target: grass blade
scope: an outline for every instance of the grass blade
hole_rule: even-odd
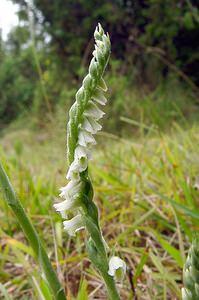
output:
[[[13,299],[8,293],[5,287],[5,286],[0,283],[0,289],[1,293],[5,300],[13,300]]]
[[[0,162],[0,184],[5,195],[5,199],[7,203],[13,211],[25,234],[27,238],[44,273],[47,281],[56,300],[66,300],[66,295],[65,297],[64,291],[60,284],[56,274],[51,264],[47,254],[43,245],[36,231],[31,222],[26,214],[24,209],[21,204],[15,193],[7,176]]]

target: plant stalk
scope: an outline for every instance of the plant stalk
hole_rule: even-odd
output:
[[[121,299],[118,293],[115,282],[113,278],[113,277],[108,274],[104,273],[103,275],[102,273],[102,276],[105,282],[107,289],[108,295],[110,300],[121,300]]]
[[[92,217],[91,211],[89,214],[88,207],[84,207],[86,213],[84,217],[84,221],[87,229],[90,235],[90,239],[87,244],[87,250],[91,261],[100,273],[106,285],[109,300],[121,300],[121,299],[117,290],[117,289],[114,278],[108,274],[109,265],[108,263],[108,259],[104,243],[102,239],[102,236],[100,228],[98,221],[94,220],[93,215]],[[93,211],[98,208],[97,207],[92,200],[88,206],[93,207]],[[89,194],[88,197],[89,199]]]
[[[64,290],[61,286],[57,276],[52,266],[45,249],[35,229],[30,220],[26,214],[24,209],[20,201],[17,197],[5,171],[0,162],[0,185],[4,193],[6,202],[10,207],[14,213],[21,227],[33,250],[41,268],[43,272],[53,295],[56,300],[67,300],[65,295]]]

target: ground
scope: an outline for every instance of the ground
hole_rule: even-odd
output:
[[[110,248],[110,255],[115,254],[123,258],[126,262],[128,269],[127,275],[123,283],[118,285],[123,299],[132,299],[145,300],[153,300],[180,299],[181,295],[183,263],[192,238],[193,232],[198,231],[199,221],[199,192],[197,186],[199,182],[199,166],[198,153],[199,139],[198,128],[195,124],[185,130],[174,122],[166,134],[152,127],[138,127],[135,135],[135,129],[129,130],[128,136],[123,138],[103,132],[97,136],[98,144],[92,149],[93,157],[89,167],[89,172],[94,184],[95,194],[95,199],[100,211],[100,220],[104,236]],[[106,299],[105,289],[100,277],[90,263],[85,250],[87,235],[85,231],[78,233],[76,238],[69,238],[63,230],[61,217],[52,208],[53,203],[58,200],[59,188],[66,184],[65,174],[67,169],[65,128],[55,122],[41,128],[32,129],[27,126],[7,129],[1,137],[0,150],[1,160],[24,207],[47,247],[49,256],[55,267],[70,299]],[[18,224],[9,208],[5,203],[2,194],[0,194],[0,234],[1,238],[0,247],[0,281],[13,299],[42,299],[40,292],[46,293],[46,299],[52,299],[47,291],[44,280],[38,274],[38,267],[34,260],[32,251],[23,235]]]

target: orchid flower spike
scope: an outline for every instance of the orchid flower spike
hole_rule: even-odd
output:
[[[69,167],[66,177],[69,181],[67,185],[61,189],[60,195],[63,199],[63,202],[55,204],[54,205],[55,210],[61,213],[62,217],[67,218],[68,212],[77,213],[80,220],[82,211],[82,200],[81,202],[84,186],[83,181],[81,178],[83,173],[87,172],[88,162],[91,157],[90,150],[91,146],[97,144],[94,135],[103,128],[98,122],[103,117],[104,113],[97,105],[106,105],[107,100],[104,94],[107,89],[106,83],[104,82],[103,75],[106,66],[110,55],[110,42],[108,34],[105,34],[100,24],[99,23],[94,33],[95,41],[95,49],[93,53],[93,57],[89,66],[89,73],[84,79],[82,85],[76,94],[76,100],[69,112],[69,121],[67,129],[67,152]],[[64,229],[70,234],[76,232],[77,230],[73,231],[73,223],[71,219],[71,222],[67,221],[64,221]],[[82,223],[79,227],[82,228]],[[77,222],[79,225],[81,222]]]
[[[110,56],[110,42],[108,34],[105,34],[99,23],[94,33],[95,43],[95,48],[92,59],[89,66],[89,72],[83,80],[82,85],[76,94],[76,99],[69,112],[69,121],[67,127],[67,155],[69,166],[66,177],[68,181],[65,187],[61,188],[60,196],[64,201],[54,204],[55,210],[59,212],[63,219],[64,230],[71,236],[75,236],[78,230],[85,228],[90,236],[86,243],[86,247],[91,261],[102,276],[106,284],[110,300],[121,300],[113,278],[124,277],[125,271],[125,263],[120,259],[116,257],[112,257],[109,262],[107,254],[109,250],[108,246],[102,235],[99,220],[98,209],[93,199],[93,187],[88,172],[88,163],[91,157],[91,147],[97,143],[94,136],[102,127],[99,121],[105,114],[98,106],[103,106],[108,102],[104,94],[107,90],[106,84],[103,78],[104,72]],[[67,218],[71,215],[71,219]]]
[[[126,265],[124,261],[118,257],[117,256],[113,256],[112,258],[111,256],[109,263],[109,267],[108,274],[116,279],[116,281],[122,281],[124,279],[126,272]]]

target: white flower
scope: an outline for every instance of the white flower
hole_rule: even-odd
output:
[[[97,65],[95,57],[93,57],[90,63],[89,68],[89,73],[90,73],[92,77],[96,77],[97,75]]]
[[[98,88],[105,92],[107,91],[107,86],[103,78],[101,78],[98,85]]]
[[[102,105],[105,105],[107,102],[107,100],[102,91],[98,89],[96,89],[96,90],[92,97],[95,101]]]
[[[81,186],[81,182],[79,181],[75,181],[71,180],[65,187],[61,188],[61,192],[60,196],[64,198],[65,200],[59,203],[57,203],[53,205],[56,211],[60,212],[63,218],[67,218],[66,211],[72,210],[76,205],[78,194],[80,191]]]
[[[98,51],[94,50],[92,53],[92,54],[94,57],[95,59],[96,57],[96,52]]]
[[[126,271],[126,265],[124,261],[118,257],[116,256],[112,256],[109,262],[109,267],[108,274],[111,276],[115,277],[115,279],[119,281],[124,279],[124,278]]]
[[[104,48],[104,43],[102,41],[98,40],[97,39],[96,43],[98,47],[103,48]]]
[[[100,48],[96,45],[95,46],[95,51],[96,49],[95,55],[95,59],[96,57],[97,61],[100,61],[100,57],[101,59],[104,55],[102,49]]]
[[[75,207],[76,202],[76,198],[75,197],[73,198],[68,198],[65,200],[59,203],[57,203],[53,205],[56,211],[62,213],[60,214],[64,217],[62,218],[66,218],[66,216],[67,216],[65,212],[70,210]]]
[[[81,216],[82,215],[78,214],[70,220],[65,221],[63,222],[64,226],[64,230],[66,230],[67,231],[69,235],[74,236],[75,236],[75,233],[80,230],[84,228],[85,227]]]
[[[60,212],[62,219],[67,219],[68,217],[67,212],[65,211],[60,211]]]
[[[192,293],[188,290],[186,288],[182,288],[182,299],[192,299]]]
[[[66,176],[67,179],[75,180],[79,180],[79,173],[85,171],[88,165],[88,160],[91,156],[89,151],[86,147],[79,145],[77,145],[74,155],[74,160],[70,166],[68,172]],[[81,144],[86,144],[85,140],[85,136],[80,136],[81,140]],[[90,139],[90,136],[89,137]]]
[[[96,144],[96,142],[93,136],[88,132],[84,130],[80,129],[78,137],[78,144],[84,147],[86,147],[90,144],[94,144],[92,145]]]
[[[87,117],[87,119],[85,116],[82,126],[82,128],[88,132],[92,134],[98,133],[96,132],[100,130],[101,130],[102,126],[96,121],[92,118]]]
[[[79,171],[80,167],[79,166],[78,161],[76,161],[74,160],[70,166],[66,176],[66,179],[74,181],[79,181],[80,177],[79,175]]]
[[[66,198],[73,197],[80,191],[81,183],[80,181],[75,181],[71,180],[66,186],[61,188],[61,194],[60,192],[59,196],[62,197]]]
[[[70,166],[68,172],[66,176],[67,179],[75,180],[79,180],[79,173],[83,171],[87,168],[88,164],[88,158],[90,154],[89,153],[88,149],[85,149],[87,148],[80,145],[78,145],[75,150],[74,156],[74,160]]]
[[[84,116],[89,117],[91,117],[97,120],[101,118],[102,118],[105,113],[98,108],[97,105],[96,105],[91,101],[89,101],[88,106],[84,113],[83,112]]]
[[[87,148],[80,145],[77,145],[76,149],[75,150],[74,156],[74,160],[79,162],[80,167],[80,171],[84,171],[87,167],[88,159],[90,157],[90,153],[88,149]]]

